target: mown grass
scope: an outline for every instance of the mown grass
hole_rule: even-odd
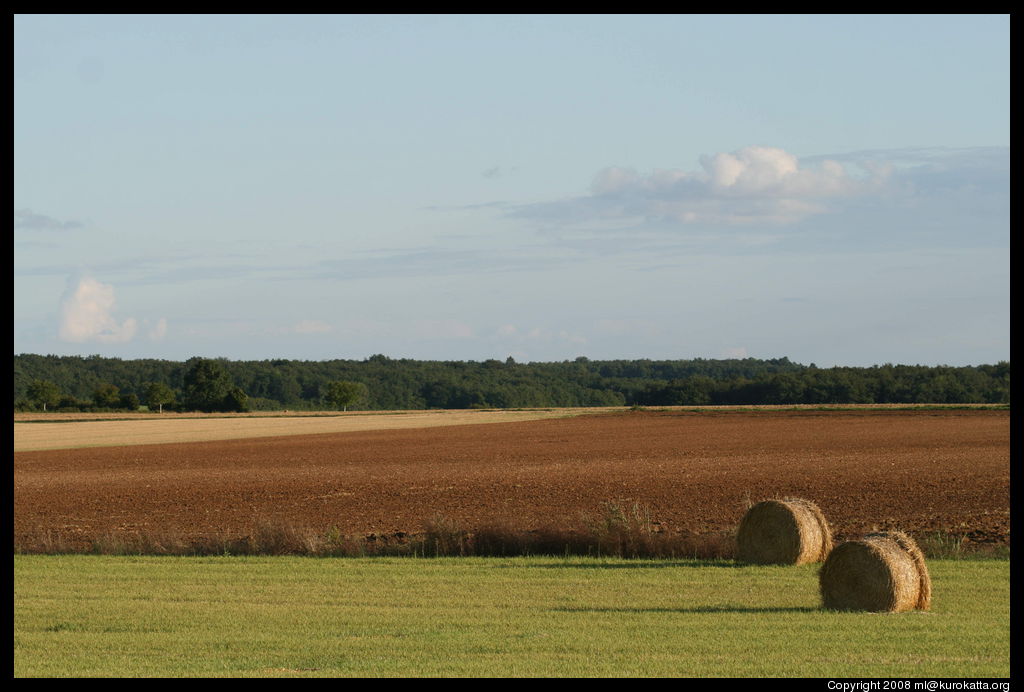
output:
[[[1009,560],[933,560],[929,564],[934,586],[933,610],[895,615],[826,612],[819,607],[816,566],[755,568],[723,560],[629,560],[605,558],[473,558],[143,557],[15,555],[14,562],[14,675],[19,676],[573,676],[1000,677],[1009,675]]]

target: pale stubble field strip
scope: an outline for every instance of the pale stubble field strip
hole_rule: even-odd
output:
[[[14,424],[14,452],[92,447],[197,442],[293,435],[422,428],[548,419],[599,412],[605,409],[535,409],[531,410],[436,410],[376,413],[358,412],[329,415],[289,414],[226,416],[205,416],[165,414],[108,414],[108,419],[88,420],[81,414],[61,420],[64,414],[52,414],[54,422],[49,422],[40,414],[16,418]]]

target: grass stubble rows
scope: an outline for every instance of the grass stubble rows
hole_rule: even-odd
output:
[[[18,555],[15,559],[14,672],[16,676],[325,677],[539,676],[548,677],[1001,677],[1010,675],[1009,561],[1005,560],[934,560],[929,564],[936,587],[932,610],[895,615],[828,611],[821,608],[816,576],[818,566],[750,566],[726,560],[633,560],[573,557],[489,558],[118,557]]]

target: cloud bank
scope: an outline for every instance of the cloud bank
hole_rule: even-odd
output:
[[[14,230],[43,231],[59,231],[79,229],[83,227],[83,223],[73,220],[63,221],[44,215],[35,213],[30,209],[14,209]]]
[[[610,167],[597,173],[592,182],[589,195],[553,202],[520,206],[511,213],[515,216],[568,222],[600,219],[666,221],[685,224],[698,223],[710,224],[791,223],[828,211],[830,200],[864,195],[883,186],[891,173],[891,168],[862,162],[845,165],[831,158],[804,165],[792,154],[776,147],[750,146],[728,153],[700,156],[698,172],[664,168],[643,176],[632,168]],[[857,175],[850,174],[849,165],[858,168]]]

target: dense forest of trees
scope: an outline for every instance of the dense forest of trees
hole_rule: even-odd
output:
[[[1010,403],[1010,363],[959,367],[907,365],[820,368],[779,359],[684,360],[664,361],[640,360],[591,361],[585,358],[553,363],[517,363],[513,359],[474,361],[420,361],[375,355],[363,360],[300,361],[292,360],[237,361],[195,358],[185,362],[24,354],[14,356],[14,402],[16,410],[136,410],[142,405],[154,410],[194,410],[217,411],[354,408],[372,410],[443,408],[503,408],[568,406],[897,403]]]

